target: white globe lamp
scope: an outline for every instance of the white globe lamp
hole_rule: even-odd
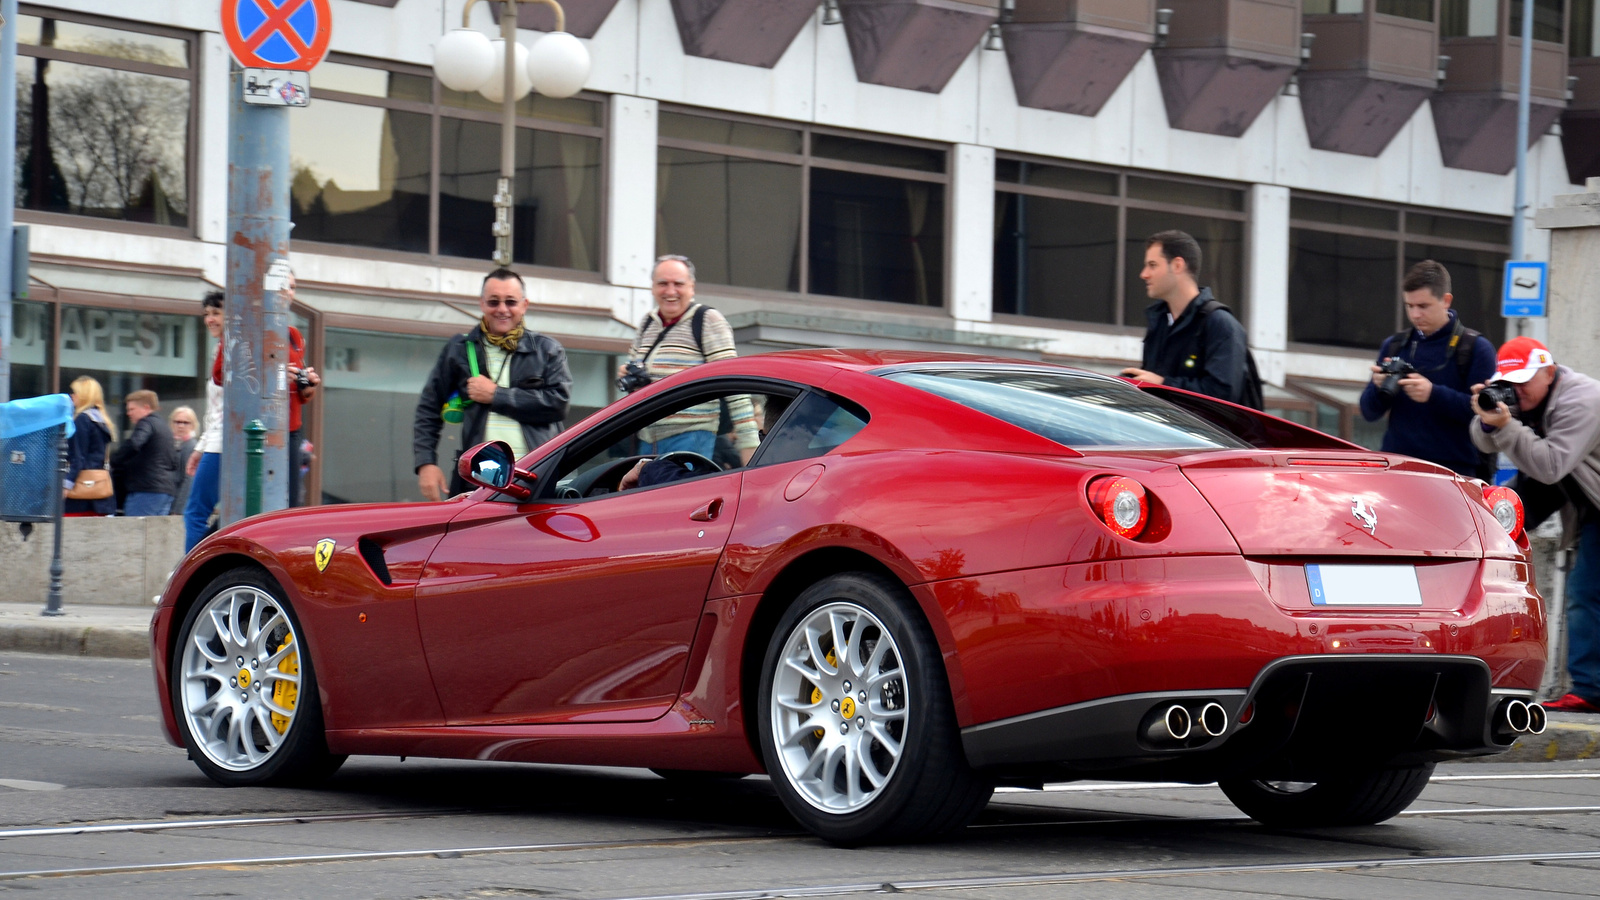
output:
[[[470,92],[479,90],[494,73],[495,59],[490,40],[484,34],[469,28],[457,28],[445,35],[434,48],[434,69],[443,85],[453,91]]]
[[[505,40],[493,40],[492,73],[486,82],[478,89],[481,94],[493,103],[502,103],[504,98]],[[528,76],[527,67],[528,50],[519,43],[513,43],[514,51],[513,76],[514,80],[514,99],[520,99],[527,95],[533,86]]]
[[[571,34],[563,32],[550,32],[539,38],[528,55],[527,72],[532,87],[541,94],[554,98],[565,98],[573,96],[583,88],[591,69],[590,55],[584,43]]]

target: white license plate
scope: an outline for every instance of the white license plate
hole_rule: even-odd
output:
[[[1338,565],[1309,564],[1304,567],[1312,605],[1346,607],[1420,607],[1423,603],[1414,567],[1410,565]]]

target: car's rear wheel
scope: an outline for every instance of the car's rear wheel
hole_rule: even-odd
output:
[[[304,649],[299,621],[277,587],[258,568],[238,567],[219,576],[208,585],[183,620],[174,654],[171,682],[175,715],[192,760],[213,780],[231,786],[315,781],[334,772],[346,758],[328,753],[313,666]]]
[[[779,620],[765,656],[760,687],[759,731],[766,766],[782,802],[801,824],[828,840],[842,844],[928,839],[962,828],[984,807],[993,787],[970,769],[961,747],[941,655],[926,622],[902,586],[886,578],[868,573],[848,573],[828,577],[804,591]]]
[[[1290,782],[1244,779],[1219,781],[1219,787],[1241,811],[1266,825],[1288,828],[1369,825],[1389,819],[1407,808],[1425,788],[1434,769],[1433,763],[1418,766],[1381,768],[1343,775],[1316,782]]]

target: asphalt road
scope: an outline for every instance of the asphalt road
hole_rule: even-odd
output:
[[[74,897],[470,898],[505,897],[638,898],[840,896],[901,892],[977,899],[1243,896],[1427,900],[1507,897],[1537,893],[1600,895],[1600,763],[1445,765],[1410,811],[1382,826],[1298,832],[1273,831],[1244,819],[1213,786],[1076,784],[998,794],[974,828],[942,845],[839,850],[799,832],[762,778],[699,784],[671,783],[647,772],[421,760],[353,759],[321,790],[227,789],[214,786],[159,735],[147,662],[0,653],[0,895]]]

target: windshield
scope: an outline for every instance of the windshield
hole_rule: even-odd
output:
[[[882,377],[921,389],[1028,430],[1070,448],[1103,447],[1161,449],[1238,449],[1248,445],[1188,412],[1118,380],[1090,374],[1023,369],[951,367],[886,372]]]

